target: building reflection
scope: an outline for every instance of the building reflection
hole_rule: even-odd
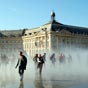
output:
[[[60,82],[58,81],[60,80],[53,80],[55,79],[49,80],[43,80],[41,74],[40,76],[36,75],[34,83],[35,87],[36,88],[67,88],[67,87],[64,83]],[[63,86],[63,84],[64,84],[64,85]]]
[[[6,81],[0,81],[0,88],[6,88],[7,86],[7,85]]]

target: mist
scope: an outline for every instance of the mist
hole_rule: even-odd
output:
[[[87,71],[88,67],[88,50],[83,48],[78,48],[74,46],[70,48],[69,47],[63,48],[59,51],[52,51],[48,53],[47,51],[46,56],[46,61],[44,65],[43,66],[42,75],[42,79],[45,80],[71,80],[75,81],[75,80],[79,82],[79,81],[81,82],[88,81],[88,69]],[[17,63],[19,55],[18,53],[17,55],[12,58],[8,58],[8,62],[0,62],[0,87],[5,86],[11,82],[14,83],[18,83],[20,79],[20,77],[18,73],[18,69],[15,69],[15,67]],[[37,69],[37,72],[35,66],[35,65],[33,61],[33,57],[29,56],[25,54],[27,58],[28,64],[27,62],[27,67],[24,73],[24,81],[25,79],[28,83],[30,79],[30,82],[35,80],[36,76],[39,74]],[[55,61],[53,64],[52,59],[50,61],[50,57],[54,52],[55,54]],[[62,53],[64,56],[64,62],[60,62],[59,58]],[[70,54],[71,58],[72,59],[68,59]],[[39,52],[42,54],[44,53]]]

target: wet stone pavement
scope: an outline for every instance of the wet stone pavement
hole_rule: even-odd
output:
[[[43,68],[42,74],[40,77],[37,71],[36,73],[35,67],[33,63],[33,61],[28,61],[28,63],[30,63],[27,67],[26,71],[24,73],[24,77],[23,81],[20,81],[20,78],[18,73],[18,69],[15,69],[15,67],[16,63],[14,61],[14,64],[10,64],[6,66],[2,65],[1,67],[0,65],[0,88],[88,88],[88,76],[87,65],[82,64],[84,65],[83,66],[81,65],[82,66],[80,70],[79,67],[80,69],[80,64],[77,66],[76,67],[73,62],[73,66],[72,64],[60,64],[56,63],[55,66],[52,66],[50,62],[46,62],[46,63]]]

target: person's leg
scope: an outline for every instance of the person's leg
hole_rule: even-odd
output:
[[[24,70],[25,69],[21,69],[21,82],[23,80]]]
[[[40,65],[40,69],[39,72],[41,76],[42,71],[43,63],[41,63]]]
[[[22,69],[22,76],[24,73],[24,69]]]
[[[19,74],[21,77],[21,68],[19,66]]]
[[[23,79],[24,69],[23,69],[19,67],[19,74],[21,78],[20,79],[21,82]]]

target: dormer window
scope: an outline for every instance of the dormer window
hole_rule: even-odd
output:
[[[36,32],[33,33],[36,34]]]
[[[29,33],[29,35],[32,35],[32,33]]]
[[[27,34],[23,34],[26,36],[27,36]]]
[[[47,31],[47,28],[43,28],[40,30]]]

